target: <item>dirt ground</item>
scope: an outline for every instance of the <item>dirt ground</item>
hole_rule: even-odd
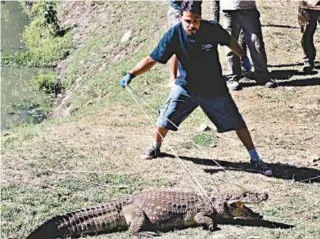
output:
[[[237,138],[234,132],[218,134],[200,110],[193,113],[181,126],[178,132],[169,133],[161,149],[165,153],[162,157],[144,162],[140,158],[141,153],[152,141],[155,115],[148,113],[151,118],[150,122],[135,104],[115,103],[109,106],[92,108],[84,115],[66,119],[55,119],[50,122],[30,128],[21,128],[2,134],[2,168],[1,172],[2,202],[2,238],[24,238],[33,229],[45,220],[60,213],[95,204],[112,197],[150,188],[168,187],[188,191],[198,191],[182,164],[188,168],[208,193],[236,192],[251,191],[269,193],[269,198],[265,203],[249,206],[263,215],[265,220],[272,222],[270,227],[256,227],[241,225],[221,225],[221,231],[210,233],[199,228],[195,228],[161,234],[161,238],[317,238],[320,231],[320,214],[319,205],[320,186],[320,61],[316,62],[317,69],[311,74],[307,75],[301,72],[302,52],[299,42],[300,35],[296,14],[297,1],[258,1],[263,31],[272,78],[278,83],[279,87],[270,89],[255,85],[253,81],[243,80],[244,89],[232,94],[251,132],[258,151],[275,173],[272,177],[263,176],[250,165],[248,154]],[[200,134],[197,130],[202,123],[209,125],[214,130],[204,133],[212,135],[213,141],[208,145],[195,146],[193,138]],[[91,238],[128,238],[129,234],[125,232],[97,236]],[[315,37],[316,47],[320,51],[320,33],[318,29]],[[225,73],[227,71],[223,49],[219,49]],[[295,226],[290,229],[281,228],[280,224]],[[142,99],[148,102],[148,95],[141,94]],[[205,7],[205,17],[210,16]],[[128,94],[123,90],[122,95]]]

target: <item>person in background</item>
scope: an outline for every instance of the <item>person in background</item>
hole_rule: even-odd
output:
[[[224,0],[220,2],[221,16],[223,27],[234,37],[238,40],[239,36],[240,30],[243,29],[250,54],[254,67],[254,76],[257,83],[263,85],[268,88],[276,87],[276,83],[272,81],[267,66],[267,59],[260,21],[260,14],[256,5],[256,1],[248,0]],[[241,90],[242,88],[239,82],[241,75],[241,65],[240,60],[230,49],[226,48],[226,53],[229,67],[231,71],[231,75],[227,83],[230,90]]]
[[[303,51],[304,55],[303,60],[304,60],[304,64],[301,70],[306,73],[311,73],[315,67],[314,63],[316,55],[316,50],[313,39],[317,26],[317,21],[320,21],[320,0],[310,0],[308,1],[300,1],[299,3],[298,20],[300,25],[302,36],[301,40],[301,44]]]
[[[157,62],[164,64],[175,54],[179,61],[179,74],[166,102],[160,109],[154,139],[151,146],[142,155],[142,159],[152,159],[160,156],[160,148],[163,140],[169,130],[176,131],[180,125],[199,105],[220,133],[235,130],[238,137],[248,151],[252,164],[258,168],[264,175],[272,176],[272,170],[262,161],[257,152],[248,129],[236,105],[229,92],[223,76],[218,51],[218,44],[227,46],[239,57],[245,62],[249,61],[245,53],[240,47],[235,39],[224,29],[217,22],[201,20],[201,4],[197,1],[188,0],[181,2],[180,17],[181,22],[167,31],[151,54],[143,59],[120,80],[120,86],[124,88],[137,76],[149,71]]]
[[[220,0],[213,0],[212,3],[212,12],[213,18],[211,18],[215,21],[220,22]],[[243,29],[241,29],[239,35],[239,37],[238,42],[241,48],[247,53],[247,44],[245,38],[244,32]],[[242,76],[249,76],[253,73],[251,71],[247,72],[245,67],[243,67],[243,62],[241,62],[242,68],[241,66]]]

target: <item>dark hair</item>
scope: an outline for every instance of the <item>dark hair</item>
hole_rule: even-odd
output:
[[[190,11],[191,13],[201,15],[202,9],[201,4],[202,6],[202,1],[187,0],[183,0],[181,3],[180,10],[180,14],[182,15],[184,11]]]

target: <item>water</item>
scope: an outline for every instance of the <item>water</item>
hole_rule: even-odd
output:
[[[37,68],[23,67],[16,68],[4,66],[1,66],[1,130],[9,128],[20,123],[28,122],[34,116],[35,112],[31,110],[25,109],[16,110],[11,106],[15,105],[25,103],[30,99],[36,99],[40,103],[42,97],[40,94],[36,94],[32,87],[32,85],[30,81],[37,72],[42,69]],[[23,11],[18,1],[5,1],[4,5],[1,2],[1,53],[12,53],[25,50],[21,37],[24,28],[28,22],[28,16]]]

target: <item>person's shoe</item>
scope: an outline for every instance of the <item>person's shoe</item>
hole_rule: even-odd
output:
[[[277,87],[277,85],[275,81],[271,80],[270,80],[266,82],[265,81],[264,86],[267,88],[273,88]]]
[[[242,89],[242,88],[238,81],[236,80],[231,80],[233,79],[227,81],[227,86],[230,90],[237,91]]]
[[[256,167],[254,168],[256,168],[263,174],[267,176],[272,176],[272,171],[261,159],[257,160],[252,160],[252,158],[250,162]]]
[[[314,68],[314,64],[311,62],[305,62],[303,68],[302,66],[302,71],[306,73],[312,73],[312,72]]]
[[[152,145],[152,146],[145,151],[141,156],[142,159],[147,160],[155,158],[160,156],[161,152],[160,154],[160,148],[156,148],[156,147]]]

